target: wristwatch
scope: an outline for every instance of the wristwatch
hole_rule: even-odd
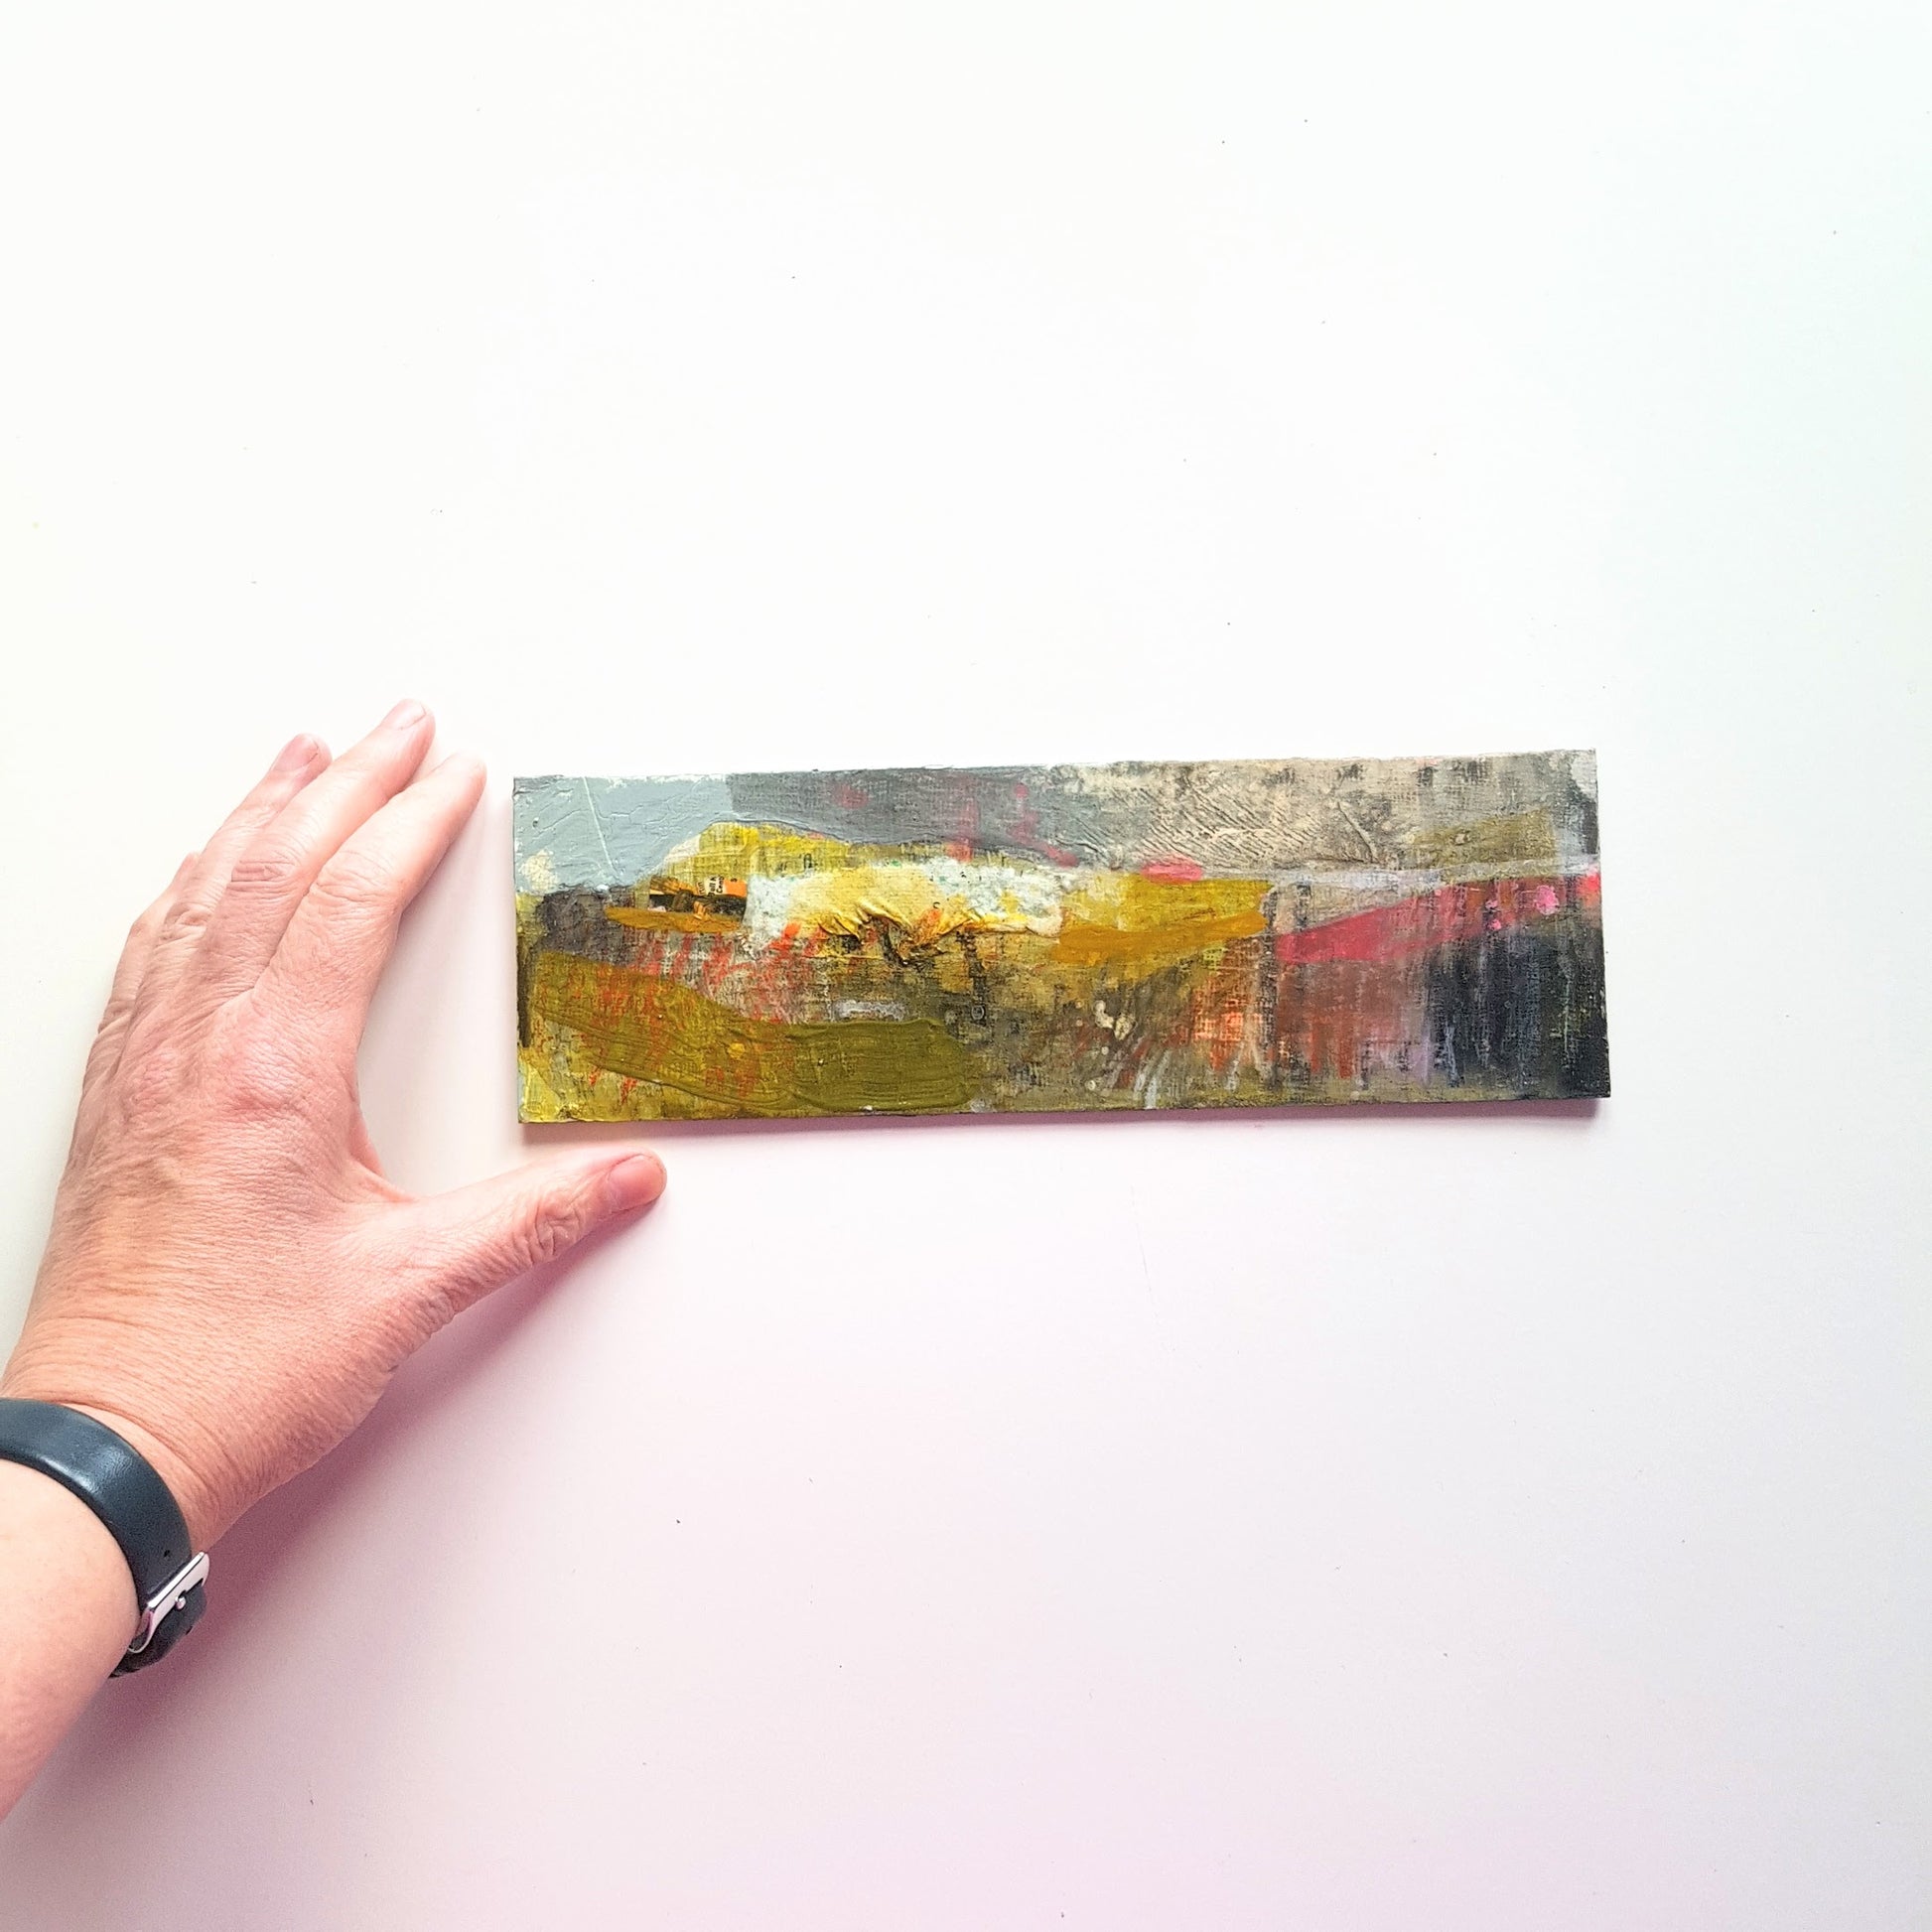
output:
[[[134,1638],[112,1675],[126,1675],[159,1660],[198,1622],[205,1607],[208,1556],[194,1551],[185,1519],[167,1484],[148,1461],[116,1432],[86,1414],[60,1404],[0,1397],[0,1457],[40,1470],[78,1496],[106,1526],[130,1566],[141,1614]]]

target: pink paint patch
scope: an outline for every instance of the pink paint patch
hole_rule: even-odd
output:
[[[853,810],[861,809],[870,803],[870,793],[863,787],[841,781],[832,788],[833,801],[842,809]]]
[[[1505,928],[1530,918],[1551,916],[1567,905],[1593,916],[1598,900],[1597,874],[1560,880],[1510,880],[1444,887],[1400,902],[1298,930],[1275,934],[1275,957],[1285,964],[1379,960],[1406,956]]]
[[[1204,868],[1196,862],[1183,858],[1173,858],[1150,862],[1139,869],[1143,876],[1154,880],[1172,883],[1193,883],[1204,877]]]

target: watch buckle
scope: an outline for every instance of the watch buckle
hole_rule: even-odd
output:
[[[202,1553],[195,1556],[160,1589],[142,1604],[140,1618],[133,1640],[128,1644],[126,1655],[137,1655],[147,1648],[160,1625],[172,1614],[184,1607],[188,1591],[206,1581],[209,1566],[207,1554]]]

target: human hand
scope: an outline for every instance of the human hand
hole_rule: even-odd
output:
[[[622,1146],[560,1157],[433,1198],[413,1198],[384,1179],[359,1110],[354,1059],[372,993],[392,948],[400,915],[474,810],[484,779],[480,762],[458,755],[417,776],[434,728],[423,707],[406,703],[333,764],[317,741],[299,737],[132,929],[85,1072],[71,1150],[23,1333],[0,1382],[0,1394],[65,1403],[93,1413],[143,1451],[175,1492],[199,1549],[207,1547],[254,1501],[316,1460],[365,1417],[398,1365],[463,1308],[662,1190],[656,1157]]]

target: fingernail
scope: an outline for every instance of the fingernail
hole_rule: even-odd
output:
[[[319,749],[318,741],[310,735],[304,734],[293,738],[278,756],[272,768],[279,772],[292,772],[306,767],[315,758]]]
[[[419,723],[426,715],[424,706],[417,701],[407,700],[396,705],[382,721],[383,728],[401,731],[409,729]]]
[[[659,1160],[651,1154],[637,1154],[625,1158],[609,1170],[605,1177],[607,1196],[614,1211],[623,1211],[643,1206],[656,1199],[665,1185],[665,1173]]]

